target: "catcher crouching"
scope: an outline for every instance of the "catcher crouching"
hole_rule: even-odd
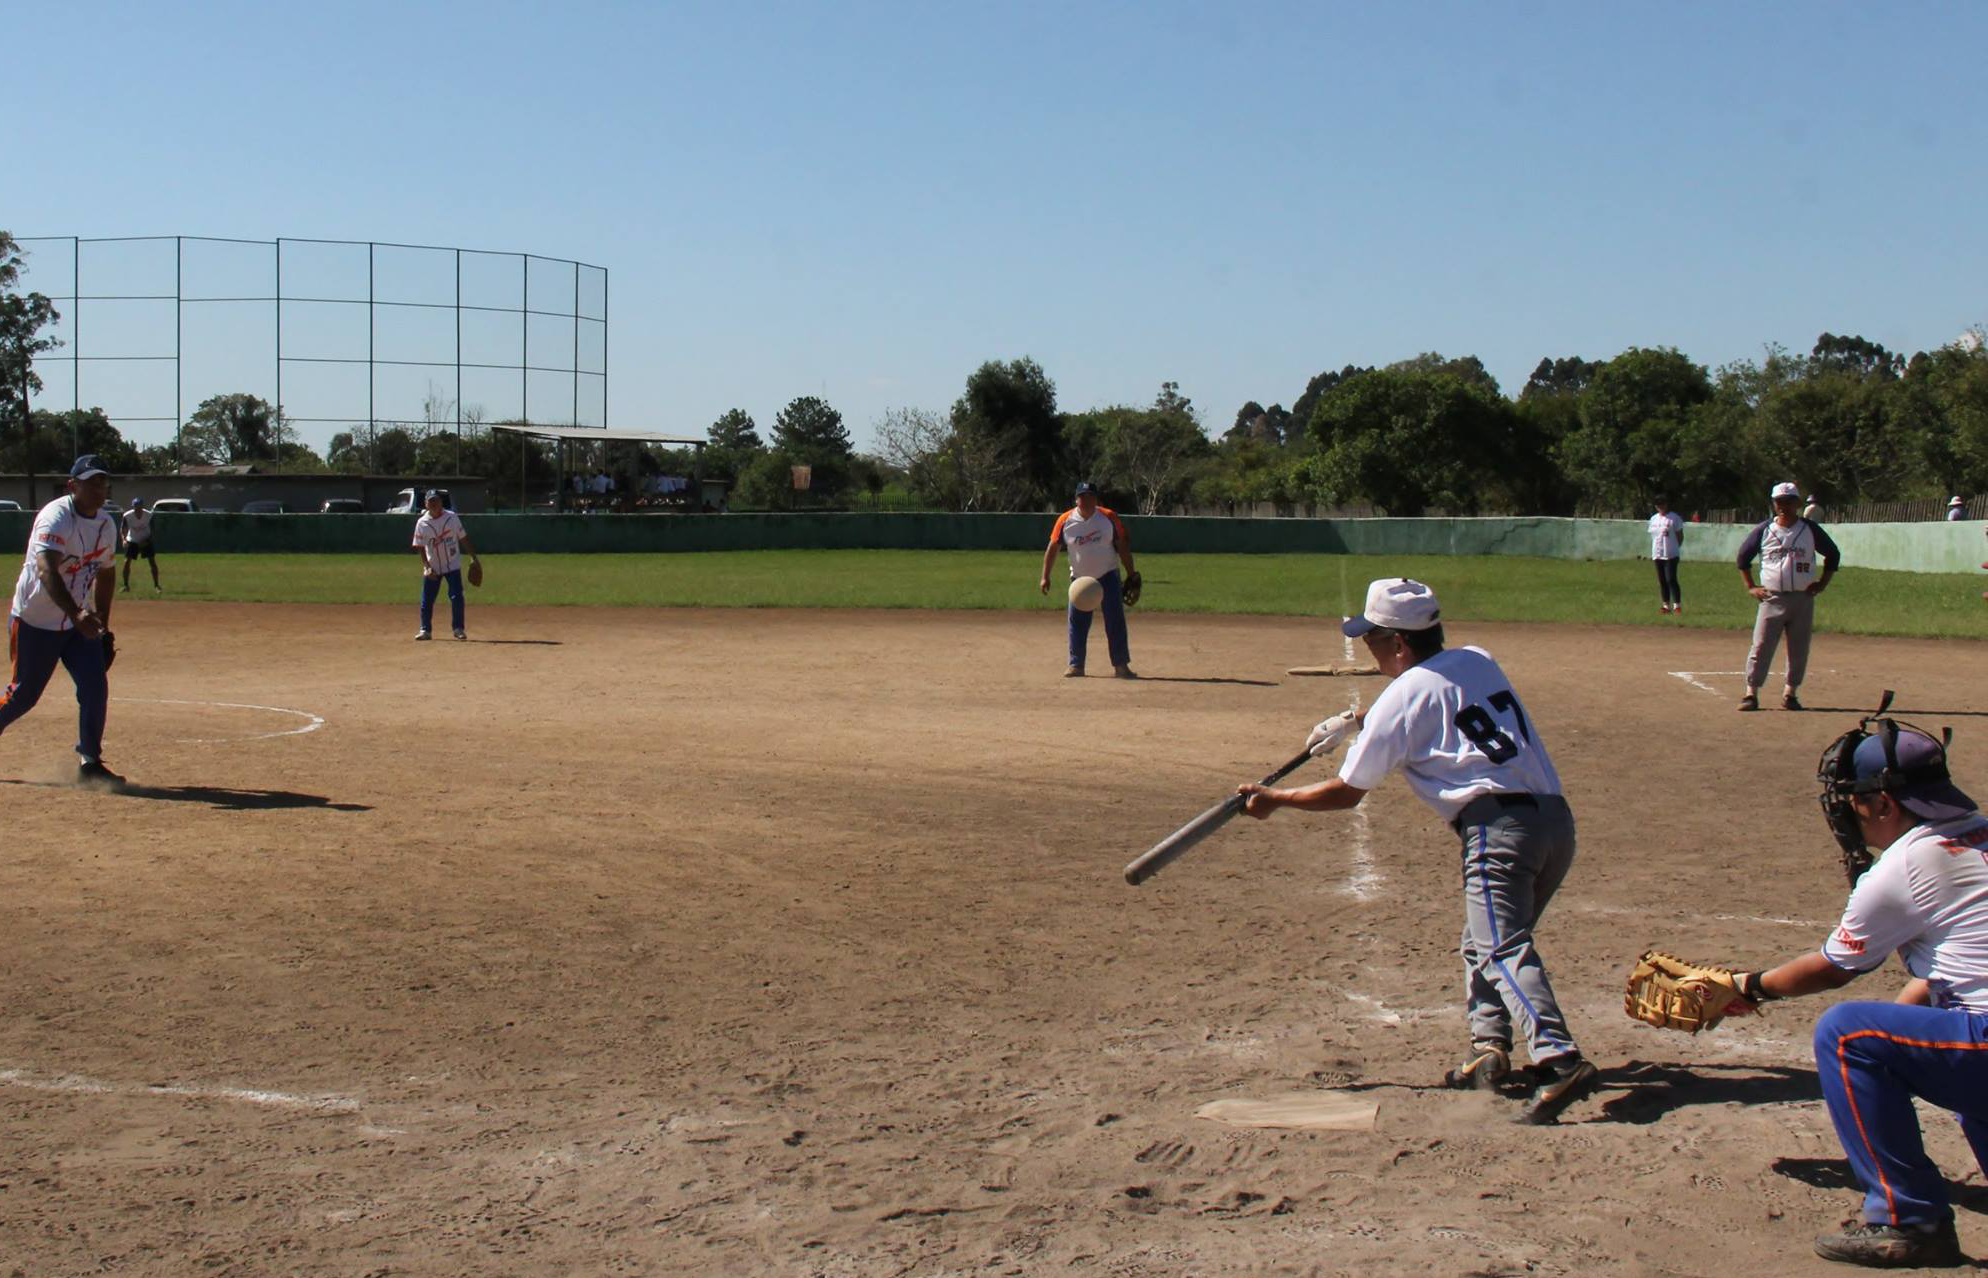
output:
[[[1836,989],[1881,966],[1895,950],[1913,979],[1895,1002],[1844,1001],[1823,1013],[1814,1030],[1814,1051],[1823,1094],[1838,1137],[1864,1193],[1861,1217],[1814,1241],[1823,1258],[1873,1267],[1951,1266],[1963,1263],[1944,1179],[1925,1153],[1913,1102],[1916,1096],[1955,1113],[1978,1162],[1988,1173],[1988,820],[1950,778],[1943,742],[1916,728],[1874,715],[1829,746],[1819,767],[1823,809],[1841,845],[1853,887],[1839,925],[1820,949],[1760,973],[1696,967],[1660,954],[1645,954],[1631,977],[1627,1005],[1632,1016],[1671,1028],[1708,1030],[1727,1014],[1751,1012],[1758,1003]]]

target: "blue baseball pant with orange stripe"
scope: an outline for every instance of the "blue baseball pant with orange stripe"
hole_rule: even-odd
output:
[[[1938,1223],[1953,1215],[1943,1175],[1925,1154],[1914,1096],[1955,1113],[1979,1165],[1988,1173],[1988,1013],[1876,1002],[1846,1002],[1828,1009],[1818,1021],[1814,1035],[1815,1056],[1824,1097],[1840,1142],[1865,1193],[1864,1219],[1871,1224]]]
[[[11,619],[9,641],[12,674],[8,686],[0,696],[0,733],[35,707],[58,665],[66,667],[75,685],[79,712],[79,738],[75,748],[79,756],[92,761],[100,759],[107,712],[108,686],[101,639],[87,638],[74,629],[54,631],[30,625],[16,617]]]
[[[1535,796],[1531,806],[1503,806],[1489,795],[1472,801],[1460,813],[1455,826],[1462,838],[1466,915],[1460,948],[1465,968],[1467,1005],[1472,1041],[1512,1045],[1515,1021],[1525,1037],[1532,1061],[1549,1061],[1578,1051],[1559,1007],[1534,938],[1534,929],[1572,864],[1576,846],[1572,811],[1562,796]]]
[[[1110,660],[1115,667],[1129,665],[1129,647],[1120,573],[1115,569],[1098,579],[1104,591],[1103,598],[1097,610],[1103,617]],[[1081,668],[1086,664],[1087,647],[1093,614],[1071,606],[1067,608],[1069,664]]]

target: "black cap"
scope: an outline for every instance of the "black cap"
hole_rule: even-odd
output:
[[[430,489],[425,491],[424,502],[431,501],[440,500],[442,495],[440,490],[436,489]]]
[[[1092,483],[1085,481],[1078,484],[1075,490],[1075,495],[1078,496],[1090,495],[1095,496],[1097,491],[1095,487]]]

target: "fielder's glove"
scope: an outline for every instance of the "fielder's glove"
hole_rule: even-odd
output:
[[[1349,735],[1359,727],[1354,712],[1349,710],[1325,720],[1316,725],[1306,740],[1306,746],[1311,756],[1317,758],[1329,755]]]
[[[1143,582],[1142,575],[1134,570],[1125,580],[1122,587],[1122,601],[1127,606],[1136,605],[1141,597]]]
[[[1756,1005],[1741,994],[1741,986],[1748,976],[1726,968],[1694,965],[1657,951],[1644,952],[1628,978],[1624,1009],[1630,1017],[1656,1026],[1693,1033],[1711,1029],[1728,1016],[1756,1013]]]
[[[480,560],[472,561],[468,568],[466,576],[469,584],[473,587],[480,587],[483,581],[483,572]]]
[[[114,662],[116,655],[116,650],[114,636],[111,631],[106,630],[101,634],[101,639],[105,670],[108,671]]]

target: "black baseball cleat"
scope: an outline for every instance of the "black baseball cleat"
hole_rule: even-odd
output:
[[[87,787],[109,789],[122,789],[126,783],[125,777],[115,773],[105,766],[101,760],[81,760],[78,769],[78,783]]]
[[[1508,1046],[1503,1044],[1488,1042],[1472,1043],[1469,1056],[1459,1065],[1446,1073],[1443,1082],[1447,1089],[1496,1091],[1511,1072]]]
[[[1556,1123],[1560,1115],[1575,1102],[1593,1093],[1598,1088],[1599,1072],[1593,1064],[1577,1054],[1545,1071],[1545,1076],[1514,1121],[1526,1125],[1550,1125]]]
[[[1787,691],[1782,695],[1781,706],[1784,711],[1802,711],[1804,708],[1796,694],[1792,691]]]
[[[1868,1267],[1895,1268],[1928,1267],[1952,1267],[1967,1263],[1959,1248],[1953,1219],[1949,1217],[1936,1224],[1878,1225],[1852,1219],[1841,1233],[1818,1235],[1814,1241],[1814,1251],[1825,1259]]]

